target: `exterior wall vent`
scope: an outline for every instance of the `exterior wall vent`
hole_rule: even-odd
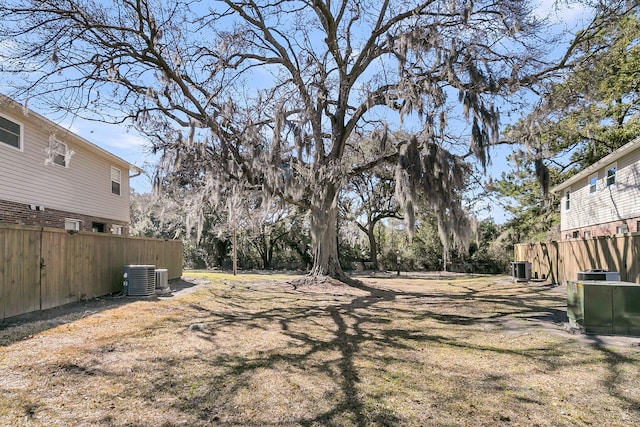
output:
[[[124,265],[124,271],[128,285],[127,295],[132,296],[150,296],[155,294],[155,265]]]

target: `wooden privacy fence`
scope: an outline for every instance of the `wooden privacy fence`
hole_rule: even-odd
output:
[[[109,234],[85,232],[69,234],[64,230],[59,229],[6,225],[0,225],[0,319],[38,310],[50,308],[87,298],[91,298],[121,291],[123,284],[123,266],[130,264],[151,264],[168,270],[169,279],[178,278],[182,273],[182,241],[117,236]]]
[[[619,272],[622,281],[640,283],[640,233],[627,233],[627,234],[586,239],[579,239],[560,242],[556,241],[516,245],[514,251],[515,261],[529,261],[532,265],[532,277],[544,278],[554,283],[565,284],[569,281],[577,280],[577,272],[593,269],[602,269]]]

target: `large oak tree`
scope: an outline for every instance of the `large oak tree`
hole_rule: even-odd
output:
[[[448,232],[458,228],[462,210],[459,194],[463,190],[468,161],[475,159],[484,165],[487,147],[497,140],[499,116],[494,99],[507,96],[568,65],[569,54],[555,64],[544,63],[545,50],[553,46],[540,22],[532,15],[529,2],[521,0],[116,0],[4,0],[0,6],[0,40],[3,78],[17,89],[12,96],[43,100],[92,119],[121,121],[130,120],[153,139],[155,148],[164,153],[165,174],[161,182],[191,186],[215,199],[217,192],[261,190],[264,194],[310,211],[314,262],[312,274],[345,278],[338,261],[336,228],[338,194],[350,178],[385,162],[396,163],[395,182],[410,225],[417,195],[422,192]],[[380,148],[356,164],[345,160],[357,134],[372,134]],[[466,126],[466,149],[461,149],[451,137],[450,126]],[[390,143],[387,133],[403,128],[410,136]],[[612,1],[611,7],[625,3]]]

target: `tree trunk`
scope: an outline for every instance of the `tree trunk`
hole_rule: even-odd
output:
[[[264,252],[260,254],[262,262],[262,266],[263,270],[265,270],[269,269],[269,261],[268,254],[265,252]]]
[[[377,257],[377,242],[375,236],[375,223],[368,227],[367,234],[369,242],[370,251],[369,260],[377,271],[378,266]]]
[[[313,257],[313,266],[310,274],[313,276],[329,276],[343,281],[347,277],[343,271],[339,262],[338,254],[337,235],[337,221],[338,209],[336,201],[337,193],[337,187],[333,184],[328,184],[323,195],[316,195],[311,211],[311,230]]]
[[[232,252],[232,264],[233,276],[237,275],[237,243],[236,226],[234,225],[232,233],[232,243],[233,247]]]
[[[273,261],[274,244],[271,244],[268,249],[266,254],[265,261],[264,266],[265,264],[265,269],[271,270],[273,267],[272,263]]]
[[[449,260],[449,249],[448,244],[445,243],[447,242],[443,242],[443,267],[442,271],[445,272],[447,271],[447,264]]]

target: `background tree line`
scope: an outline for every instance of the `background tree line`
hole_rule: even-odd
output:
[[[338,226],[338,246],[341,265],[347,271],[364,269],[396,271],[397,259],[400,255],[400,268],[404,271],[418,270],[439,271],[444,269],[443,260],[448,259],[448,270],[498,273],[507,271],[510,255],[505,245],[495,243],[503,228],[489,219],[473,223],[474,233],[467,251],[453,250],[445,258],[434,212],[420,211],[417,217],[415,234],[409,238],[403,219],[398,216],[391,216],[370,226],[365,219],[343,209]],[[207,269],[231,269],[232,257],[231,223],[228,219],[228,212],[224,207],[205,209],[201,217],[194,219],[188,203],[165,196],[131,193],[131,235],[161,238],[178,238],[184,242],[184,264],[186,268]],[[311,242],[308,217],[305,212],[284,210],[271,212],[256,209],[244,212],[238,220],[238,267],[243,270],[258,269],[307,271],[311,264]],[[195,224],[202,219],[202,225]]]

